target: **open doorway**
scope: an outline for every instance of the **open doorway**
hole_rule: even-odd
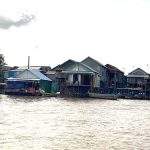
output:
[[[85,74],[81,75],[81,81],[82,85],[91,85],[92,81],[92,76],[88,74]]]

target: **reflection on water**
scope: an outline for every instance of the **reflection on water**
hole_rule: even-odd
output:
[[[150,148],[150,101],[130,100],[118,100],[120,101],[85,99],[80,100],[78,99],[69,99],[51,98],[13,97],[1,96],[0,101],[0,149],[5,150],[9,149],[12,150],[22,149],[33,150],[43,149],[56,150],[115,150],[129,149],[128,150],[138,149],[149,150]]]

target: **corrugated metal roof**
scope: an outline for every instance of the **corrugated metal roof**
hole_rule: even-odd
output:
[[[14,78],[7,78],[7,81],[39,81],[41,79],[26,79]]]
[[[127,75],[127,77],[141,77],[148,78],[149,76],[149,74],[142,69],[140,68],[138,68],[134,70]]]
[[[89,66],[81,62],[79,63],[93,72],[100,73]]]
[[[95,74],[93,72],[89,72],[81,71],[62,71],[62,73],[73,74],[78,74],[76,73],[81,74]]]
[[[96,65],[101,65],[99,66],[107,67],[101,63],[100,62],[96,60],[91,57],[88,56],[88,57],[81,61],[82,63],[91,62],[95,62]]]
[[[83,74],[83,72],[87,73],[91,72],[91,73],[95,72],[93,73],[98,73],[96,70],[85,64],[81,62],[78,62],[70,59],[68,60],[62,64],[57,66],[51,70],[59,70],[59,69],[66,72],[82,72]]]
[[[106,64],[105,66],[109,69],[113,71],[116,71],[118,72],[125,73],[116,67],[110,64]]]
[[[81,60],[81,63],[86,65],[87,66],[88,66],[94,70],[98,72],[100,71],[100,66],[106,68],[108,68],[106,66],[94,59],[90,57],[85,58],[82,62]]]
[[[5,72],[21,72],[25,70],[26,69],[16,69],[7,71]]]
[[[44,80],[53,81],[47,77],[38,70],[34,69],[25,69],[31,72],[37,77],[41,80]]]
[[[23,74],[26,70],[27,71],[31,72],[34,76],[41,80],[44,80],[53,81],[47,77],[38,70],[36,69],[25,69],[25,70],[21,72],[21,73],[16,76],[16,78],[20,77],[22,73]],[[31,78],[30,79],[31,81]]]
[[[70,59],[68,60],[63,63],[58,65],[52,69],[52,71],[61,70],[66,70],[64,69],[70,65],[72,65],[72,63],[76,63],[77,62],[71,59]]]
[[[30,66],[30,69],[39,69],[40,71],[41,66]],[[24,70],[29,68],[26,66],[19,66],[18,69],[24,69]]]

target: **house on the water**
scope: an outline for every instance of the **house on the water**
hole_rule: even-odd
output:
[[[11,69],[13,70],[5,71],[4,76],[5,79],[10,78],[16,78],[17,76],[18,75],[26,69]]]
[[[6,89],[6,93],[10,94],[23,95],[36,95],[44,93],[50,93],[51,91],[51,86],[52,80],[48,78],[38,70],[34,69],[26,69],[23,71],[21,71],[21,73],[11,77],[6,80],[7,85]]]
[[[26,69],[27,69],[27,66],[23,66],[17,67],[18,66],[14,67],[12,67],[8,70],[5,70],[4,73],[4,78],[6,79],[11,77],[16,78],[17,74],[18,75]],[[48,66],[30,66],[30,68],[29,66],[30,70],[37,70],[41,72],[43,74],[44,74],[48,71],[52,69]]]
[[[123,71],[120,70],[116,67],[112,65],[108,64],[104,65],[107,67],[107,71],[108,85],[109,90],[107,91],[110,93],[116,93],[117,95],[117,92],[123,88],[125,88],[126,84],[126,76],[125,76]]]
[[[148,84],[150,77],[149,73],[146,72],[140,68],[138,68],[134,70],[127,75],[127,86],[131,88],[140,88],[138,87],[143,88],[144,88],[146,84],[147,85]]]
[[[58,90],[62,92],[60,93],[66,93],[62,91],[64,91],[64,87],[68,87],[69,89],[65,90],[69,93],[73,93],[73,91],[80,91],[79,94],[84,93],[84,94],[90,91],[91,93],[110,94],[114,94],[117,92],[117,88],[122,88],[124,87],[126,82],[125,78],[124,73],[117,68],[111,65],[107,64],[106,66],[102,64],[96,60],[90,57],[86,57],[83,61],[79,62],[73,60],[69,60],[57,66],[50,71],[45,74],[51,79],[53,79],[53,83],[54,83],[59,86]],[[74,93],[78,93],[77,92],[74,92]],[[78,90],[81,89],[83,90]]]
[[[138,68],[134,70],[127,75],[127,85],[126,92],[127,92],[129,96],[137,98],[144,98],[149,97],[150,93],[150,77],[149,73],[148,73],[142,69],[140,68]]]
[[[59,88],[59,89],[62,95],[73,96],[78,96],[83,97],[87,95],[89,91],[96,87],[99,87],[100,77],[100,76],[99,72],[98,72],[89,66],[81,62],[78,62],[73,60],[69,60],[63,63],[64,64],[59,65],[52,69],[53,73],[55,72],[56,78],[54,79],[58,82]]]
[[[107,67],[98,61],[90,57],[85,58],[82,62],[81,60],[81,63],[86,65],[87,66],[88,66],[97,72],[98,72],[101,78],[100,77],[100,82],[97,84],[99,84],[98,86],[98,90],[97,88],[98,92],[100,88],[101,90],[101,91],[105,93],[107,88],[108,88],[108,84],[107,71]]]

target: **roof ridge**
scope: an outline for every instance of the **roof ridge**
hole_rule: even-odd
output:
[[[75,63],[78,62],[72,59],[68,59],[68,60],[60,64],[59,64],[51,69],[52,70],[54,70],[58,67],[60,67],[64,64],[69,61],[71,61]]]
[[[38,78],[39,78],[34,72],[33,73],[31,69],[26,69],[29,71],[33,74]]]
[[[98,72],[89,66],[81,62],[79,62],[80,64],[86,67],[92,71],[96,72],[97,74]]]
[[[150,74],[148,73],[143,69],[139,68],[137,68],[135,69],[128,74],[128,75],[131,74],[137,70],[140,70],[148,75]]]
[[[45,75],[42,73],[37,69],[23,69],[25,70],[16,76],[18,76],[22,74],[26,71],[28,71],[36,77],[40,79],[40,77],[33,71],[35,71],[41,75],[45,77],[43,78],[47,78],[46,79],[51,81],[51,79],[50,79]]]
[[[91,59],[92,60],[98,64],[103,66],[106,67],[106,66],[102,64],[102,63],[95,59],[89,56],[87,57],[83,60],[80,62],[82,62],[87,59]]]
[[[37,69],[33,69],[29,71],[32,72],[36,77],[41,78],[35,74],[36,73],[31,71],[33,70],[37,72],[49,80],[52,80],[50,79],[45,75],[38,70]]]
[[[112,67],[112,69],[116,69],[116,70],[121,72],[124,73],[124,72],[115,66],[110,64],[108,64],[104,65],[108,68],[108,66]]]

